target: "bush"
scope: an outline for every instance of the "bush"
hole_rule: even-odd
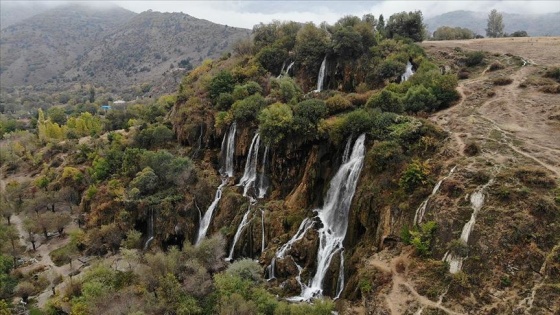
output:
[[[465,64],[469,67],[473,67],[478,65],[482,63],[484,59],[484,53],[481,51],[476,51],[472,52],[467,52],[464,60]]]
[[[419,226],[420,227],[416,226],[411,230],[404,228],[401,232],[401,237],[405,243],[414,246],[418,255],[426,257],[430,254],[431,245],[434,233],[437,228],[437,223],[433,221],[429,221]]]
[[[437,108],[437,98],[433,95],[431,91],[427,89],[422,85],[418,85],[410,88],[407,92],[404,98],[404,110],[413,113],[423,111],[427,112]]]
[[[212,99],[216,99],[221,93],[231,93],[233,90],[235,85],[235,81],[232,75],[229,71],[222,70],[211,79],[208,89],[209,95]]]
[[[262,110],[258,117],[259,125],[259,130],[266,143],[278,144],[287,136],[292,132],[293,114],[291,109],[288,105],[281,103],[275,103]]]
[[[540,92],[552,94],[559,94],[560,92],[560,85],[547,85],[549,86],[544,86],[540,88],[539,89]]]
[[[470,141],[466,143],[463,151],[465,155],[470,156],[474,156],[480,153],[481,150],[479,146],[476,142],[472,141]]]
[[[467,70],[463,69],[460,71],[459,71],[457,75],[458,79],[464,80],[462,79],[468,79],[470,75],[470,74]]]
[[[404,191],[408,193],[412,193],[418,186],[428,184],[428,176],[430,173],[430,168],[426,162],[423,163],[418,160],[413,160],[407,167],[404,171],[400,178],[399,185]]]
[[[266,106],[266,101],[261,95],[257,93],[242,100],[238,100],[233,104],[231,109],[234,120],[243,121],[251,121],[255,119],[258,115],[261,109]]]
[[[352,108],[352,103],[341,95],[340,94],[336,94],[326,100],[326,107],[327,105],[329,115],[332,115],[349,109]]]
[[[263,68],[270,72],[275,74],[279,74],[283,64],[288,57],[288,52],[284,49],[278,47],[272,46],[267,46],[260,50],[256,57],[258,61],[259,61]]]
[[[263,281],[261,276],[262,272],[262,268],[257,262],[252,259],[247,258],[236,261],[228,267],[228,268],[225,272],[227,275],[240,277],[242,279],[251,281],[257,283]]]
[[[235,101],[233,96],[229,93],[220,93],[220,94],[216,100],[215,106],[217,110],[225,111],[229,110],[231,106],[234,102]]]
[[[553,67],[551,68],[546,70],[545,74],[544,75],[545,77],[554,79],[560,82],[560,67]]]
[[[373,170],[377,172],[381,172],[397,165],[404,159],[402,147],[395,141],[382,141],[380,142],[375,142],[371,149],[368,153],[368,164],[372,166]]]
[[[493,82],[494,85],[500,85],[498,86],[508,85],[512,83],[514,81],[510,78],[500,77],[493,80]]]
[[[496,61],[492,63],[489,68],[489,71],[494,71],[502,69],[504,69],[504,65],[499,62],[500,61]]]
[[[327,113],[327,109],[325,103],[321,100],[314,99],[310,99],[299,103],[294,107],[293,111],[294,119],[294,130],[299,134],[306,136],[312,136],[316,135],[317,128],[317,124],[319,120],[325,117]]]
[[[366,104],[367,107],[374,108],[378,108],[385,112],[402,113],[403,109],[402,101],[399,94],[384,89],[380,92],[372,95]]]
[[[353,111],[344,116],[344,122],[342,126],[343,133],[346,137],[352,135],[357,136],[362,133],[371,131],[374,125],[374,112],[363,109],[359,109],[354,111]]]

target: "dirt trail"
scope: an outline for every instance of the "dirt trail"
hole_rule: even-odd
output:
[[[411,250],[403,251],[399,256],[393,256],[389,253],[383,251],[376,254],[368,261],[368,264],[383,272],[391,275],[392,285],[390,290],[385,296],[385,302],[392,315],[403,314],[410,312],[410,308],[419,305],[415,313],[421,313],[424,308],[428,307],[438,309],[446,314],[457,315],[464,314],[441,305],[441,301],[435,302],[417,292],[412,283],[407,276],[408,267],[410,263]]]
[[[457,90],[461,96],[461,100],[454,106],[433,115],[430,119],[438,124],[450,133],[450,137],[453,142],[452,146],[461,156],[465,147],[465,137],[482,142],[483,156],[500,164],[516,155],[519,164],[537,164],[549,170],[554,177],[560,178],[560,141],[556,138],[560,131],[560,124],[551,121],[548,117],[560,108],[560,100],[557,96],[545,94],[528,88],[523,89],[518,86],[538,70],[533,65],[505,70],[501,73],[483,71],[477,78],[460,81]],[[512,83],[505,86],[493,86],[490,79],[502,75],[512,79]],[[495,95],[491,96],[483,91],[492,91]]]

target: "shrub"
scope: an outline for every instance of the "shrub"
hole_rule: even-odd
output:
[[[399,61],[394,60],[390,59],[385,59],[379,66],[376,72],[378,78],[382,80],[386,79],[390,79],[399,77],[405,70],[406,64]]]
[[[368,154],[369,165],[372,165],[373,170],[377,172],[381,172],[389,168],[398,165],[404,158],[402,149],[400,145],[394,141],[383,141],[379,142],[375,142]]]
[[[560,92],[560,85],[547,85],[549,86],[544,86],[540,88],[539,87],[539,91],[543,92],[544,93],[555,94],[559,94]]]
[[[489,71],[494,71],[502,69],[504,69],[504,65],[499,62],[500,61],[496,61],[492,63],[489,68]]]
[[[215,104],[216,109],[223,111],[225,111],[229,110],[231,106],[234,102],[235,101],[233,96],[229,93],[220,93],[220,94],[216,100],[216,106]]]
[[[302,132],[315,131],[317,124],[319,120],[325,117],[327,113],[327,108],[325,104],[322,100],[315,99],[311,99],[298,103],[293,109],[294,119],[296,120]]]
[[[392,92],[385,89],[382,91],[371,96],[366,105],[367,107],[374,108],[378,108],[385,112],[402,113],[403,109],[402,101],[400,97],[397,93]]]
[[[331,115],[347,110],[351,108],[352,108],[352,103],[341,95],[340,94],[336,94],[326,100],[326,105],[328,109],[328,113]]]
[[[238,100],[233,104],[231,109],[232,113],[234,119],[240,121],[251,121],[255,119],[258,115],[261,109],[266,106],[266,101],[261,95],[257,93],[242,100]]]
[[[271,90],[269,96],[275,100],[280,102],[293,104],[297,103],[302,93],[299,87],[291,77],[285,76],[279,79],[273,79],[271,83]]]
[[[470,156],[474,156],[480,153],[480,149],[479,145],[475,142],[474,141],[470,141],[466,143],[463,151],[465,155]]]
[[[458,79],[468,79],[470,75],[470,74],[467,70],[463,69],[460,71],[459,71],[457,75]]]
[[[500,85],[498,86],[508,85],[512,83],[514,81],[511,78],[501,77],[493,79],[493,84],[496,85]]]
[[[427,89],[422,85],[418,85],[410,88],[407,92],[404,98],[404,109],[408,112],[412,112],[429,111],[437,108],[437,98],[433,95],[431,91]]]
[[[284,49],[278,47],[272,46],[267,46],[260,50],[256,57],[262,66],[264,68],[268,71],[275,74],[279,74],[283,63],[288,57],[288,52]]]
[[[342,128],[344,132],[345,136],[353,135],[356,136],[365,132],[369,132],[373,128],[374,124],[374,119],[373,112],[363,109],[359,109],[346,114]]]
[[[350,101],[353,106],[359,107],[364,106],[367,102],[369,98],[370,94],[368,93],[360,93],[362,94],[355,93],[351,93],[347,95],[347,99]]]
[[[401,232],[401,236],[404,242],[415,247],[417,254],[424,257],[430,254],[431,245],[434,233],[437,228],[437,223],[433,221],[429,221],[419,226],[420,227],[416,226],[411,230],[404,228]]]
[[[216,99],[221,93],[232,93],[235,83],[235,81],[232,75],[229,71],[222,70],[211,79],[208,89],[209,95],[212,99]]]
[[[251,259],[247,258],[236,261],[228,267],[228,268],[225,272],[227,275],[240,277],[242,279],[251,281],[256,283],[262,281],[261,272],[262,274],[262,269],[260,265],[255,261]]]
[[[262,110],[258,117],[259,125],[259,130],[265,142],[278,144],[280,142],[292,132],[293,114],[291,109],[288,105],[281,103],[275,103]]]
[[[484,53],[481,51],[475,51],[473,52],[469,52],[465,54],[465,58],[464,60],[465,64],[469,67],[473,67],[478,65],[481,64],[484,59]]]
[[[560,67],[553,67],[548,69],[547,69],[544,76],[548,78],[551,78],[557,80],[559,83],[560,81]]]
[[[418,186],[422,185],[427,184],[428,180],[428,176],[430,173],[430,169],[429,165],[425,162],[423,163],[418,160],[413,160],[407,167],[404,171],[399,180],[399,185],[405,192],[410,193],[414,191]]]

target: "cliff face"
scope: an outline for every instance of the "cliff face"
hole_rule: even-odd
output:
[[[328,265],[322,285],[323,295],[336,297],[342,262],[345,286],[338,303],[361,314],[400,314],[424,311],[454,313],[505,313],[540,310],[544,313],[557,311],[559,230],[557,158],[548,153],[558,150],[549,137],[558,126],[554,120],[557,101],[534,88],[520,87],[535,81],[541,70],[524,68],[510,55],[486,55],[487,63],[498,62],[505,68],[493,71],[482,66],[469,70],[476,79],[461,81],[458,89],[463,98],[454,107],[428,116],[438,124],[416,117],[390,114],[377,116],[387,120],[374,126],[367,136],[364,163],[350,207],[343,254],[336,253]],[[262,140],[257,160],[257,184],[263,172],[269,186],[265,197],[252,204],[250,198],[243,196],[243,187],[236,186],[243,174],[254,135],[264,123],[238,121],[234,154],[235,175],[228,182],[209,229],[209,234],[220,232],[227,238],[227,251],[234,260],[243,257],[259,258],[271,291],[286,297],[300,295],[301,287],[312,279],[318,267],[317,255],[320,250],[320,229],[324,226],[313,210],[323,206],[330,183],[343,162],[346,140],[351,131],[335,133],[331,127],[338,123],[336,115],[322,121],[316,137],[287,137],[270,145],[265,167],[262,159],[267,142]],[[213,183],[202,193],[211,196],[219,184],[220,146],[228,127],[234,120],[232,115],[221,118],[209,100],[205,107],[186,106],[194,101],[189,98],[176,103],[174,113],[188,113],[175,121],[174,126],[181,141],[194,153],[197,149],[198,130],[203,130],[201,154],[195,156],[195,163]],[[543,100],[542,113],[531,117],[547,122],[538,128],[530,122],[515,121],[535,135],[534,140],[512,131],[507,119],[519,115],[515,111],[527,111],[538,100]],[[463,53],[455,48],[430,54],[442,59],[437,65],[450,71],[458,70]],[[492,82],[504,76],[512,76],[514,83],[504,88]],[[200,205],[203,213],[213,199],[207,197]],[[327,99],[329,91],[312,97]],[[266,99],[268,105],[276,101],[270,93]],[[395,91],[406,84],[389,86]],[[507,97],[515,94],[515,103]],[[290,104],[295,113],[298,105]],[[511,111],[505,116],[498,111]]]

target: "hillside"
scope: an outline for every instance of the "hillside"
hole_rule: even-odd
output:
[[[341,314],[557,314],[560,310],[560,145],[556,138],[560,131],[560,90],[559,37],[513,38],[414,43],[421,30],[400,27],[422,16],[418,13],[404,14],[379,32],[369,20],[346,16],[331,26],[278,21],[255,28],[252,38],[230,55],[206,61],[185,75],[173,95],[130,102],[96,112],[92,103],[39,110],[33,127],[3,134],[0,143],[0,215],[0,311],[87,314],[332,314],[333,310]]]
[[[75,66],[77,61],[97,45],[118,26],[134,16],[133,12],[117,7],[97,8],[76,4],[57,7],[32,17],[2,30],[0,52],[2,56],[0,63],[1,83],[3,88],[21,85],[40,85],[50,81],[64,80],[64,71]]]
[[[38,2],[33,3],[27,2],[22,3],[18,2],[8,1],[2,1],[0,4],[0,29],[3,29],[20,22],[35,15],[39,14],[49,9],[50,7],[44,3]]]
[[[505,26],[504,31],[510,34],[516,31],[524,30],[531,36],[560,36],[560,12],[556,12],[545,14],[518,14],[504,13],[500,12],[503,16],[503,22]],[[458,11],[453,11],[426,19],[425,22],[430,33],[433,33],[438,27],[443,26],[460,27],[467,28],[478,34],[485,36],[486,32],[485,29],[487,25],[488,12]]]
[[[143,84],[151,85],[158,82],[164,73],[170,72],[177,68],[196,65],[206,58],[218,58],[236,39],[248,37],[250,31],[215,24],[204,20],[197,19],[181,13],[169,13],[147,12],[137,14],[115,6],[95,7],[79,4],[56,7],[2,30],[1,37],[2,42],[1,49],[2,58],[0,62],[1,83],[3,89],[23,85],[47,88],[52,91],[60,91],[77,82],[86,83],[93,83],[97,86],[109,87],[117,93],[133,86]]]

